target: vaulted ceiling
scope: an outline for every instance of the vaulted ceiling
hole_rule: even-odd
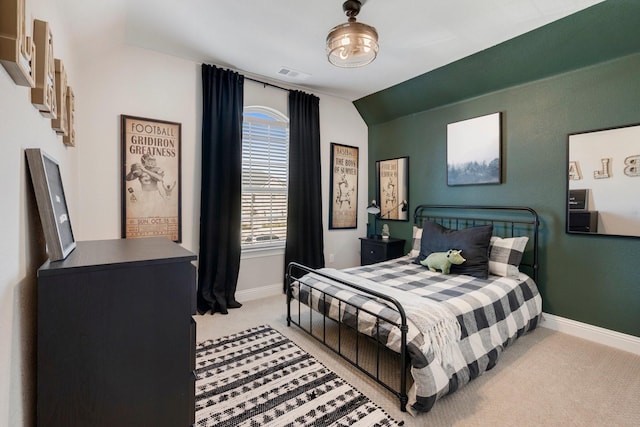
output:
[[[344,0],[271,0],[111,0],[103,2],[80,0],[57,0],[72,35],[79,40],[90,41],[105,37],[123,37],[125,43],[183,58],[230,68],[263,80],[286,83],[295,87],[355,100],[375,93],[486,49],[596,4],[602,0],[365,0],[357,21],[376,27],[380,36],[380,51],[377,59],[365,68],[341,69],[328,63],[325,53],[325,38],[331,28],[347,21],[341,6]]]

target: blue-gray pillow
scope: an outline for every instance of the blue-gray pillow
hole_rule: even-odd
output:
[[[434,252],[445,252],[451,249],[463,250],[461,254],[466,260],[462,265],[452,265],[450,272],[453,274],[464,274],[483,279],[488,279],[489,244],[493,231],[493,226],[489,225],[472,227],[458,230],[452,230],[431,221],[426,221],[423,226],[423,230],[420,253],[415,262],[423,261],[428,255]]]

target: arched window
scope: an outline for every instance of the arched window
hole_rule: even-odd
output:
[[[242,161],[242,234],[242,249],[284,247],[286,238],[288,171],[289,124],[286,116],[268,107],[252,106],[244,108],[243,116]]]

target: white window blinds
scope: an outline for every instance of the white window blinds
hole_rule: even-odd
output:
[[[284,246],[286,238],[288,158],[289,129],[287,120],[265,111],[252,111],[245,109],[243,123],[242,184],[242,247],[246,249],[264,247]]]

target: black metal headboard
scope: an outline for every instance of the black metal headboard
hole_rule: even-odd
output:
[[[529,240],[521,266],[528,267],[531,271],[533,280],[538,282],[538,274],[539,218],[536,211],[528,207],[492,206],[454,205],[418,205],[414,213],[414,224],[420,227],[427,221],[435,222],[447,228],[456,230],[483,225],[493,225],[493,234],[502,238],[511,237],[528,236]]]

